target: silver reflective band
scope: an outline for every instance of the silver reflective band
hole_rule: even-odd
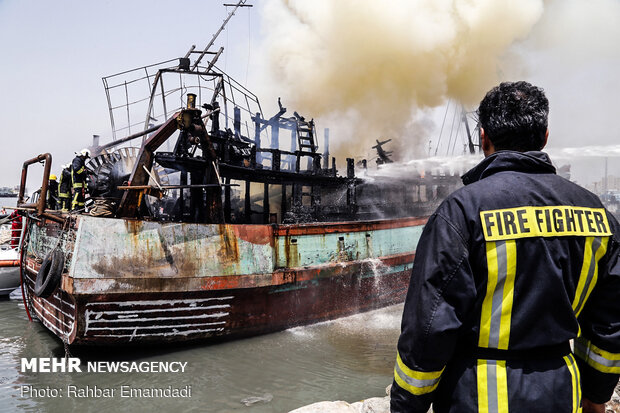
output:
[[[415,387],[420,388],[428,387],[433,386],[438,383],[441,377],[440,376],[434,379],[420,380],[409,376],[404,373],[398,364],[395,365],[395,369],[400,378],[408,384]]]
[[[394,380],[399,387],[414,395],[421,395],[433,392],[438,385],[442,374],[445,367],[438,371],[430,371],[430,372],[415,370],[406,365],[402,360],[398,352],[394,373]]]
[[[611,368],[620,368],[620,355],[616,355],[619,359],[608,359],[594,351],[593,351],[592,347],[597,348],[588,341],[582,338],[577,338],[574,343],[575,349],[575,354],[587,362],[591,360],[600,365]]]

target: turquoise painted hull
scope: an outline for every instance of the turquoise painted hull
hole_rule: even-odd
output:
[[[249,225],[166,223],[80,216],[74,229],[64,233],[60,226],[49,224],[43,227],[31,225],[26,256],[26,280],[35,313],[49,329],[65,341],[75,344],[129,343],[228,338],[258,334],[346,315],[399,302],[404,299],[415,251],[425,220],[417,218],[356,222],[291,225]],[[31,293],[40,265],[38,258],[46,256],[56,244],[64,251],[66,258],[65,271],[57,289],[51,297],[41,298]]]

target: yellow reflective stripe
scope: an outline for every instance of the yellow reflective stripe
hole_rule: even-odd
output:
[[[513,305],[515,276],[516,272],[516,243],[514,239],[505,241],[491,242],[486,243],[486,247],[488,274],[487,290],[482,305],[478,347],[489,348],[508,349],[510,336],[511,316]]]
[[[568,357],[572,360],[575,372],[576,372],[577,404],[578,409],[578,413],[582,413],[582,399],[581,380],[579,368],[577,364],[576,360],[573,354],[569,354]]]
[[[435,371],[427,372],[410,369],[409,367],[405,365],[401,358],[399,353],[397,353],[397,363],[401,370],[408,376],[418,380],[433,380],[439,378],[444,371],[445,367],[439,371]]]
[[[578,413],[582,413],[582,399],[581,380],[579,368],[573,354],[569,354],[569,358],[573,361],[573,365],[576,372],[577,384],[577,388],[578,402],[577,407],[578,405]]]
[[[605,253],[606,253],[609,237],[599,238],[601,237],[586,237],[584,248],[584,257],[579,279],[572,306],[577,318],[583,309],[598,279],[598,263]]]
[[[435,390],[439,383],[441,376],[445,368],[439,371],[426,372],[422,371],[414,370],[405,365],[400,356],[400,354],[397,354],[397,358],[396,365],[394,369],[394,378],[396,382],[400,387],[414,395],[420,395],[429,393]]]
[[[72,203],[72,209],[75,209],[76,206],[84,206],[84,202],[83,201],[79,201],[78,198],[80,194],[79,193],[75,193],[74,196]]]
[[[505,242],[506,252],[506,261],[507,265],[506,272],[506,277],[504,284],[503,294],[501,308],[501,316],[499,342],[498,349],[508,349],[511,323],[511,316],[513,304],[514,288],[516,269],[516,244],[515,240],[510,240]]]
[[[84,166],[79,169],[80,170],[75,171],[75,173],[79,174],[83,173],[85,169]]]
[[[478,401],[478,413],[506,413],[509,411],[508,406],[507,374],[505,360],[485,360],[479,359],[477,362],[477,379]]]
[[[488,395],[487,376],[487,366],[485,360],[477,360],[477,379],[478,401],[478,413],[488,413],[489,411]]]
[[[486,294],[482,306],[479,339],[478,345],[481,347],[488,347],[491,327],[492,306],[493,296],[497,283],[498,273],[497,259],[496,242],[486,242],[486,250],[488,273],[488,277]]]
[[[592,245],[595,237],[586,237],[585,241],[584,250],[584,256],[581,270],[577,287],[572,305],[573,310],[576,314],[577,310],[577,307],[583,295],[583,291],[585,286],[589,271],[592,255]]]
[[[498,412],[508,413],[508,396],[507,381],[506,360],[497,360],[496,372],[497,376],[497,390],[498,394],[497,398],[498,402]]]
[[[578,399],[578,391],[577,374],[575,371],[575,366],[569,356],[563,356],[568,369],[571,376],[572,400],[572,408],[571,413],[578,413],[578,408],[579,404]]]
[[[601,372],[606,373],[620,374],[620,353],[612,353],[599,348],[591,342],[583,337],[578,337],[574,342],[574,353],[580,358],[585,361],[588,365]]]
[[[568,369],[571,376],[572,399],[572,407],[571,411],[572,413],[576,413],[577,411],[577,403],[576,374],[573,368],[572,361],[567,357],[569,356],[563,356],[564,359]]]
[[[434,384],[430,386],[418,387],[414,385],[408,383],[400,376],[395,367],[394,374],[394,378],[397,384],[402,388],[410,393],[414,395],[420,395],[427,394],[435,390],[439,383],[439,380]]]
[[[588,288],[584,300],[584,302],[581,307],[578,311],[576,315],[578,316],[588,299],[590,295],[598,280],[598,264],[601,259],[605,254],[607,250],[608,240],[609,242],[609,237],[605,237],[600,240],[600,245],[595,254],[594,261],[593,279]]]
[[[612,361],[620,361],[620,353],[612,353],[599,348],[590,342],[589,346],[591,351],[607,360]]]

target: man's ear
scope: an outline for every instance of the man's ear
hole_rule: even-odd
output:
[[[480,131],[480,142],[483,152],[485,156],[486,157],[490,155],[495,152],[495,148],[493,144],[490,139],[489,139],[485,133],[484,129],[481,126]]]
[[[549,130],[547,128],[545,135],[544,141],[540,149],[541,150],[546,146],[548,139],[549,134]]]

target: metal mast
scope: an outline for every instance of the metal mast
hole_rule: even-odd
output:
[[[252,5],[247,5],[245,4],[247,0],[240,0],[236,5],[230,4],[224,4],[224,6],[234,6],[233,10],[229,14],[221,26],[218,30],[213,36],[211,40],[205,48],[198,57],[193,66],[192,70],[196,69],[198,65],[204,56],[210,48],[214,43],[216,39],[223,30],[228,22],[232,17],[236,11],[240,7],[252,7]],[[192,49],[188,54],[191,53]]]

